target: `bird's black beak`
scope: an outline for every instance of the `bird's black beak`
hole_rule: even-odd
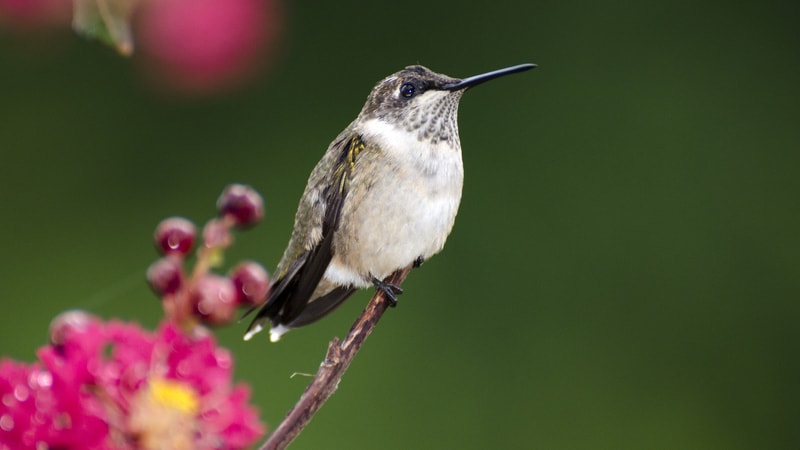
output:
[[[537,67],[537,65],[528,63],[529,64],[522,64],[501,69],[466,78],[456,82],[443,85],[441,89],[449,91],[456,91],[472,87],[498,77],[529,70]]]

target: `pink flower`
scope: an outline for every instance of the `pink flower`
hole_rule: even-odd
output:
[[[107,448],[101,443],[109,428],[103,419],[103,408],[101,400],[95,397],[87,390],[82,388],[90,378],[85,368],[85,351],[93,345],[92,340],[82,340],[66,339],[64,348],[64,357],[55,355],[55,346],[44,347],[39,353],[43,364],[26,365],[4,359],[0,364],[0,449],[41,449],[40,443],[45,443],[51,448],[73,448],[100,449]],[[86,328],[83,334],[91,336],[93,330]],[[76,356],[68,359],[67,354]]]
[[[165,323],[153,334],[136,325],[116,321],[104,322],[83,314],[83,320],[56,320],[52,326],[53,344],[41,348],[38,353],[41,362],[28,365],[8,360],[0,362],[0,449],[73,448],[90,449],[240,449],[252,444],[265,431],[254,409],[248,405],[249,391],[247,386],[232,386],[233,361],[228,351],[217,346],[211,334],[188,336],[171,323]]]
[[[138,33],[140,40],[140,48],[148,63],[148,69],[157,81],[174,89],[191,93],[214,91],[234,85],[250,77],[264,61],[265,54],[275,37],[277,22],[276,0],[154,0],[143,3],[138,23]]]

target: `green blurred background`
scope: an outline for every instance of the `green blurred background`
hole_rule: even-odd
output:
[[[202,223],[214,214],[214,200],[227,183],[253,184],[266,198],[266,222],[239,238],[227,262],[253,257],[272,269],[283,251],[307,175],[334,136],[355,117],[374,82],[413,62],[458,78],[522,62],[538,62],[538,70],[499,80],[469,92],[461,103],[460,122],[466,177],[461,211],[445,250],[408,278],[399,307],[388,312],[328,403],[292,447],[374,449],[800,449],[800,302],[800,155],[800,9],[797,2],[438,2],[285,3],[284,31],[277,57],[257,83],[227,96],[189,100],[164,97],[143,82],[134,61],[122,59],[103,46],[74,36],[22,38],[0,30],[0,237],[3,311],[0,317],[0,354],[29,361],[46,338],[49,319],[66,308],[83,308],[105,317],[123,317],[154,328],[160,317],[159,303],[144,285],[144,270],[156,256],[151,244],[152,229],[165,216],[178,214]],[[262,339],[241,343],[244,323],[218,331],[219,340],[235,352],[237,378],[253,383],[255,400],[269,425],[276,425],[309,382],[291,373],[315,371],[332,336],[343,336],[369,297],[364,291],[323,322],[289,334],[277,345]]]

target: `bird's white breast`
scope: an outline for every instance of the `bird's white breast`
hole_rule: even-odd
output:
[[[463,182],[463,167],[457,135],[453,141],[441,141],[419,140],[416,135],[379,119],[370,119],[363,124],[362,133],[365,141],[377,144],[381,148],[380,167],[374,168],[380,175],[371,180],[374,184],[361,195],[351,191],[345,204],[338,242],[343,246],[336,253],[324,276],[333,282],[364,287],[369,284],[371,276],[382,279],[398,269],[406,266],[419,257],[427,258],[441,250],[452,228],[460,201]]]

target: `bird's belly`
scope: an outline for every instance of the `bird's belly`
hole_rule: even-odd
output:
[[[427,259],[441,250],[452,228],[460,201],[461,183],[452,183],[446,187],[420,185],[420,183],[402,183],[403,179],[393,178],[388,186],[374,186],[360,198],[354,196],[348,199],[354,202],[344,209],[341,224],[334,242],[334,257],[326,277],[337,272],[345,278],[351,278],[350,285],[369,284],[372,277],[383,279],[395,271],[410,264],[420,257]],[[353,282],[360,277],[361,283]]]

